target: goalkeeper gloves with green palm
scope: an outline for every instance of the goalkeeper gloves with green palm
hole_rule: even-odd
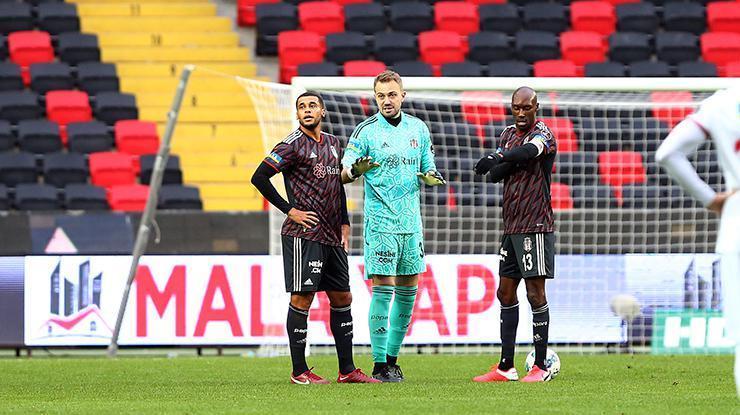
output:
[[[351,166],[350,173],[350,179],[355,180],[366,173],[374,168],[378,167],[381,165],[373,161],[371,156],[366,156],[358,158]]]
[[[423,181],[426,185],[431,186],[437,186],[446,184],[446,180],[443,177],[440,172],[436,171],[429,171],[425,173],[418,172],[416,175],[419,179]]]

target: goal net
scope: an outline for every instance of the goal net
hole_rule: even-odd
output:
[[[498,136],[511,121],[509,106],[511,91],[522,84],[536,88],[540,104],[538,116],[556,135],[559,149],[552,177],[552,202],[556,218],[556,279],[547,285],[551,317],[550,342],[572,345],[598,345],[626,351],[650,347],[659,354],[725,351],[717,257],[713,253],[717,224],[716,218],[682,192],[655,163],[654,152],[674,125],[695,110],[700,101],[728,84],[730,80],[644,79],[438,79],[412,78],[403,80],[407,95],[402,110],[423,120],[429,126],[434,144],[437,167],[449,181],[447,187],[422,187],[421,199],[428,269],[423,279],[407,344],[455,345],[450,349],[470,351],[498,342],[498,304],[494,294],[498,279],[498,250],[503,228],[501,215],[502,187],[472,173],[476,161],[498,147]],[[378,111],[372,93],[372,78],[294,78],[292,97],[305,90],[320,91],[328,109],[323,129],[338,136],[344,144],[358,123]],[[346,186],[352,227],[350,266],[361,270],[363,219],[363,187],[361,182]],[[718,191],[723,188],[722,176],[709,140],[691,159],[702,178]],[[270,223],[271,254],[280,254],[279,231],[284,216],[273,208]],[[517,342],[531,343],[530,307],[522,306]],[[361,343],[366,339],[359,324],[354,333]],[[266,151],[281,137],[266,139]],[[355,311],[355,320],[365,320],[364,313]],[[356,294],[357,310],[366,310]],[[360,272],[352,269],[353,277],[361,281]],[[271,100],[262,113],[271,114]],[[526,303],[522,284],[519,301]]]

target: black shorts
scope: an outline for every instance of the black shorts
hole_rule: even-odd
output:
[[[517,278],[526,278],[539,277],[554,278],[554,267],[555,237],[554,233],[528,233],[526,234],[516,234],[504,235],[501,242],[499,274],[504,277]]]
[[[286,292],[346,291],[350,291],[347,254],[342,247],[336,247],[309,240],[282,235],[282,244]]]

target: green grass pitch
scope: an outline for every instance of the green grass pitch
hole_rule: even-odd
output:
[[[475,384],[469,379],[487,369],[494,357],[481,355],[402,355],[400,360],[407,379],[403,384],[301,386],[288,384],[289,358],[204,357],[150,358],[123,357],[113,360],[102,358],[62,358],[0,359],[0,413],[88,413],[107,414],[130,413],[213,413],[302,414],[313,413],[336,414],[478,414],[485,413],[508,414],[740,414],[740,401],[735,397],[731,356],[711,356],[585,355],[561,353],[562,372],[554,381],[542,384]],[[318,373],[336,380],[336,362],[334,356],[313,356],[308,359]],[[369,356],[358,356],[355,361],[367,369],[371,368]],[[523,370],[523,356],[517,357],[520,374]]]

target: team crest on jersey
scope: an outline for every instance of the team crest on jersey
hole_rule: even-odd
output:
[[[338,155],[338,154],[334,146],[330,146],[330,150],[332,154],[335,158],[339,158]]]
[[[530,252],[532,249],[532,241],[530,237],[525,237],[523,241],[523,248],[526,252]]]
[[[409,143],[411,147],[415,149],[419,147],[419,144],[417,140],[415,139],[411,139]]]

